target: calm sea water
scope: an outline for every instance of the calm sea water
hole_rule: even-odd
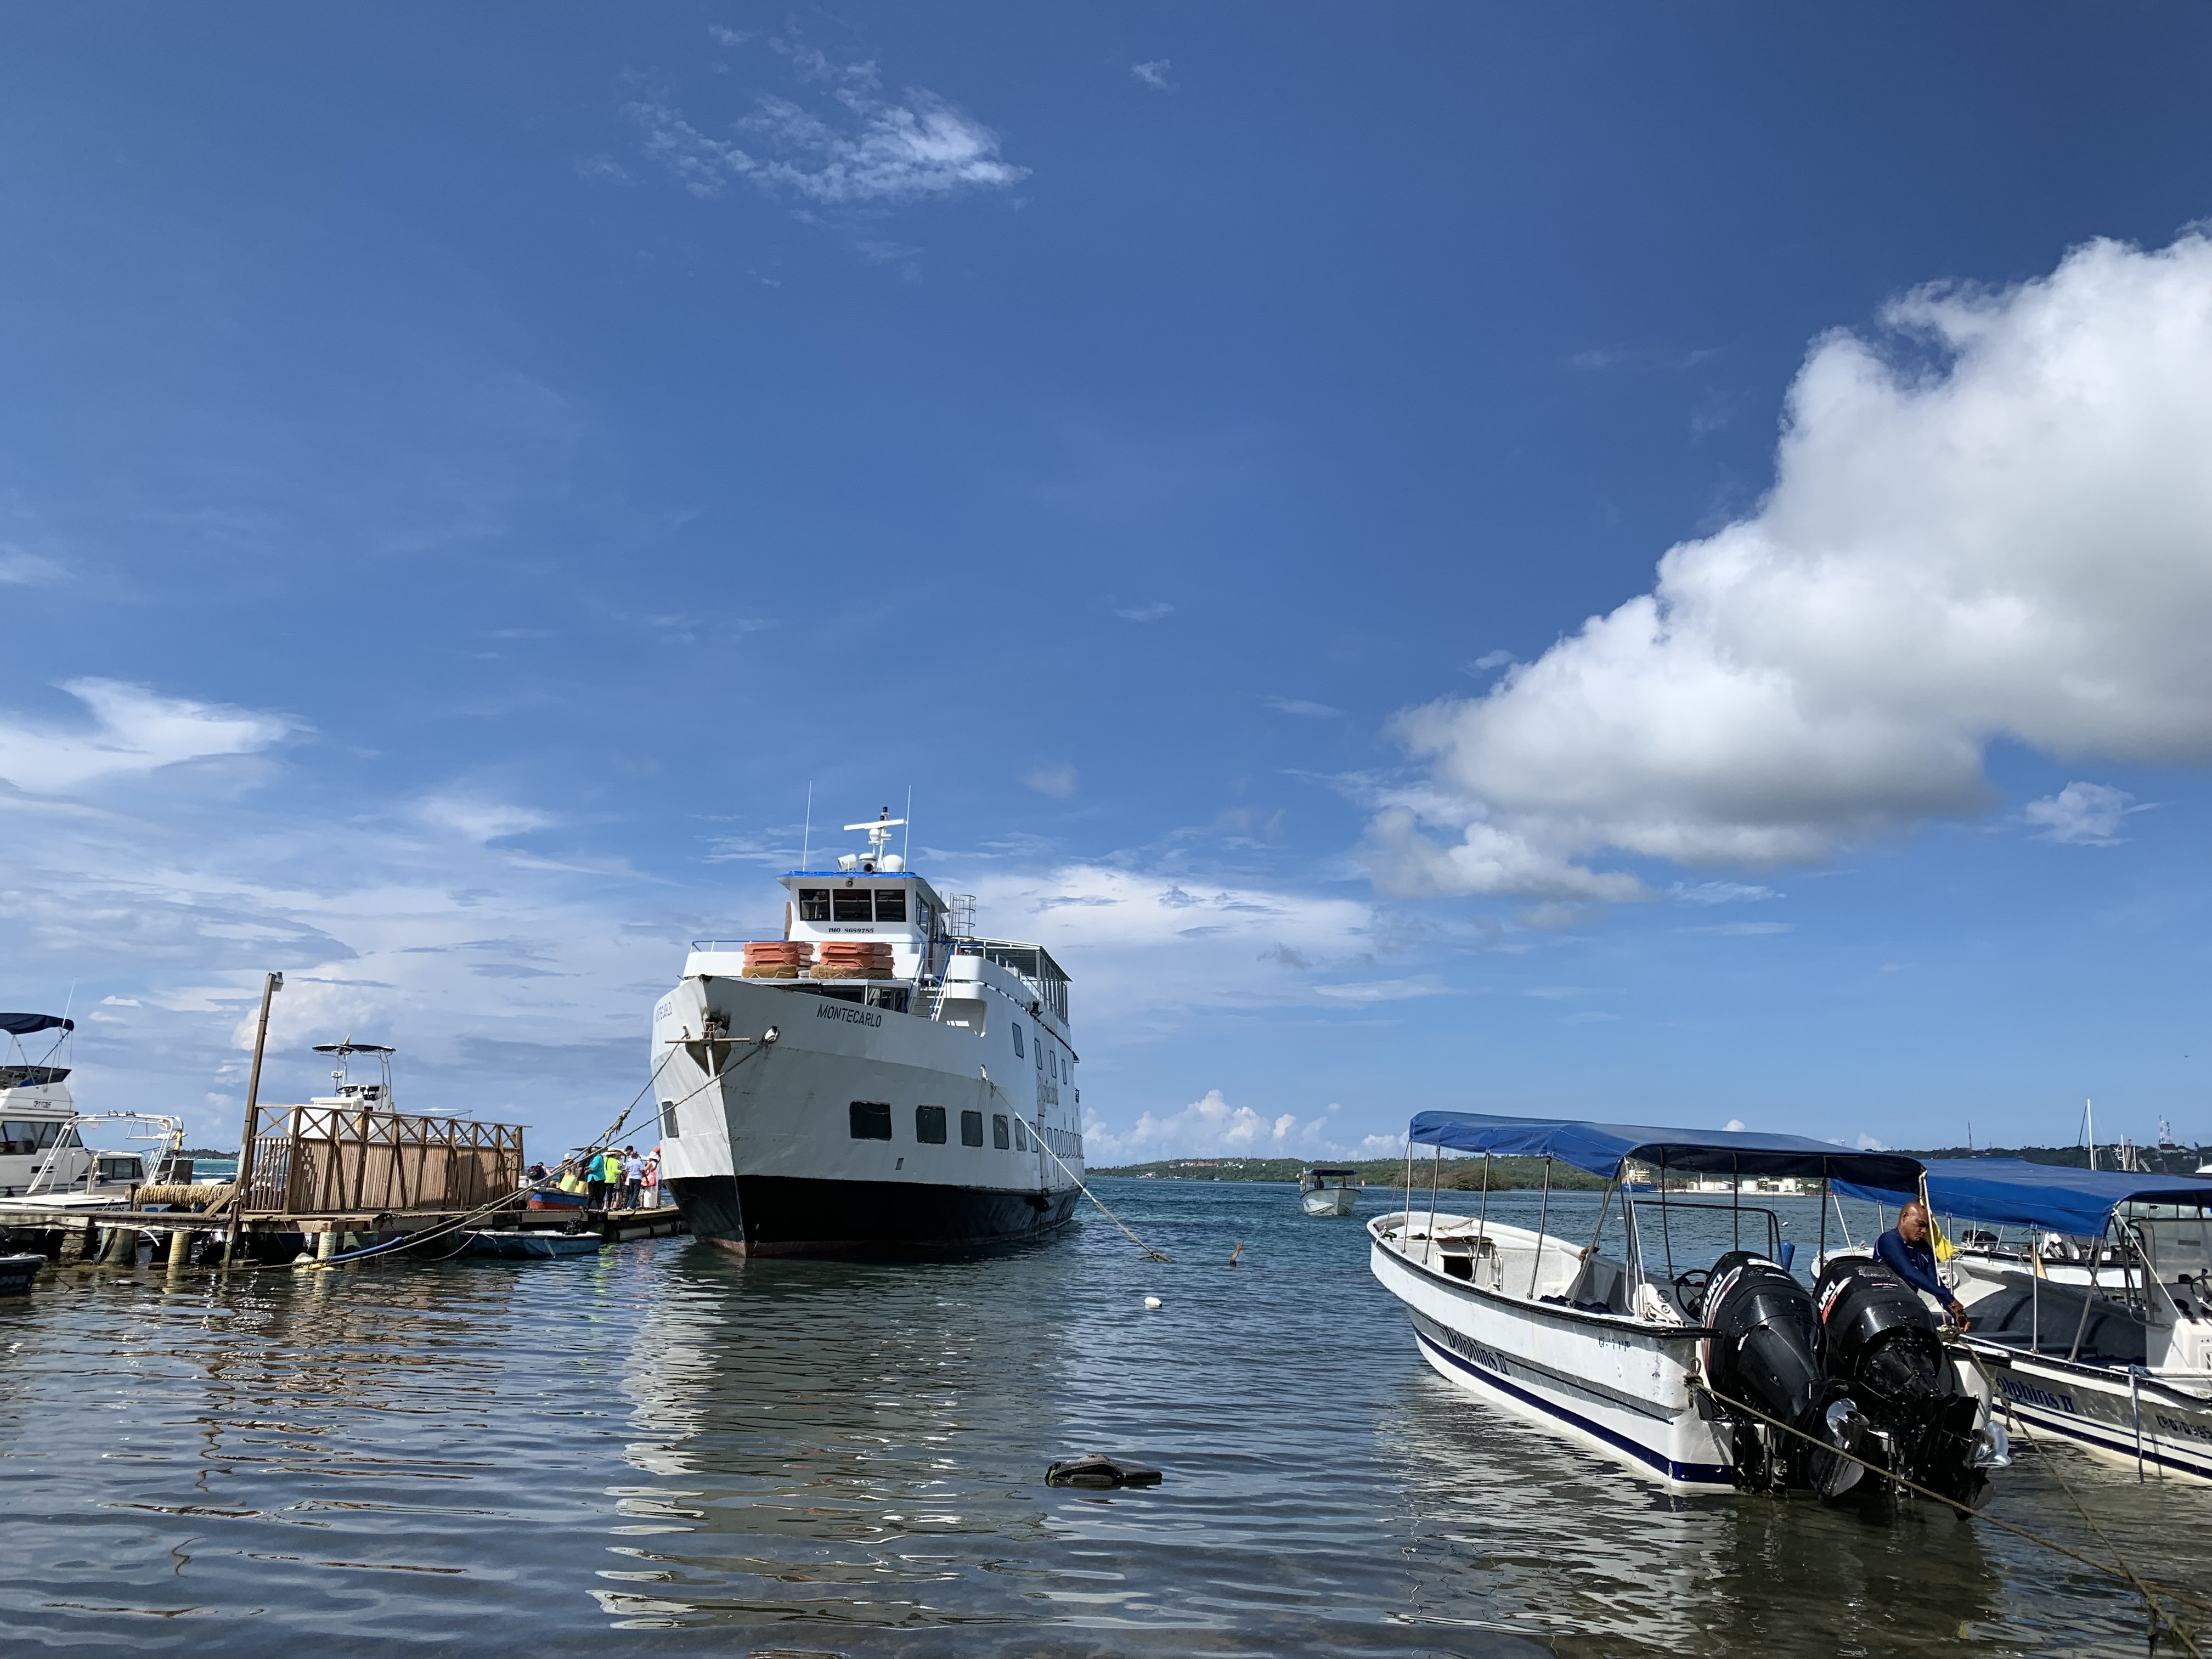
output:
[[[686,1241],[658,1241],[567,1262],[410,1264],[313,1275],[83,1275],[0,1309],[0,1617],[9,1651],[433,1654],[1253,1655],[1327,1650],[1361,1655],[2141,1654],[2140,1607],[2101,1577],[1983,1525],[1917,1510],[1881,1525],[1809,1503],[1663,1498],[1597,1459],[1474,1404],[1419,1362],[1397,1305],[1369,1277],[1359,1221],[1304,1218],[1289,1187],[1107,1180],[1100,1194],[1175,1261],[1148,1263],[1096,1212],[1052,1242],[971,1260],[925,1263],[734,1262]],[[2064,1450],[2021,1457],[1990,1511],[2094,1548],[2054,1474],[2062,1472],[2138,1569],[2205,1590],[2212,1492],[2149,1485]],[[1091,1449],[1142,1458],[1166,1471],[1155,1491],[1085,1494],[1042,1486],[1047,1461]],[[1499,1198],[1500,1218],[1533,1219],[1533,1198]],[[1784,1208],[1809,1255],[1814,1208]],[[1589,1197],[1553,1206],[1588,1225]]]

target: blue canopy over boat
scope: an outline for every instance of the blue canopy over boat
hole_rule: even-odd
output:
[[[27,1036],[48,1030],[58,1030],[70,1033],[75,1029],[73,1020],[60,1017],[44,1014],[17,1012],[0,1012],[0,1031],[18,1036]]]
[[[2113,1208],[2128,1202],[2212,1206],[2212,1180],[2083,1170],[2007,1158],[1929,1160],[1925,1165],[1929,1200],[1937,1213],[1960,1221],[2025,1226],[2086,1238],[2102,1235]],[[1870,1201],[1896,1206],[1914,1194],[1911,1184],[1849,1178],[1836,1182],[1837,1192]]]
[[[1413,1142],[1472,1152],[1553,1158],[1602,1177],[1617,1178],[1624,1160],[1632,1159],[1673,1172],[1850,1180],[1880,1188],[1917,1188],[1921,1162],[1899,1154],[1853,1150],[1799,1136],[1431,1111],[1415,1115],[1409,1132]]]

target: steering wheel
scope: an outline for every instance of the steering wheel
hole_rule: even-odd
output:
[[[1711,1277],[1711,1270],[1692,1268],[1678,1274],[1673,1280],[1678,1302],[1686,1316],[1693,1320],[1699,1317]]]

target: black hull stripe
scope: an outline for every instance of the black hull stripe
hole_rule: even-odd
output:
[[[869,1182],[754,1176],[674,1179],[668,1186],[693,1235],[724,1249],[743,1255],[815,1255],[882,1249],[972,1248],[1029,1238],[1062,1226],[1073,1214],[1078,1190],[1014,1191],[915,1182]]]
[[[1555,1404],[1476,1366],[1435,1343],[1417,1328],[1414,1334],[1424,1349],[1478,1382],[1616,1448],[1656,1472],[1688,1484],[1733,1486],[1734,1472],[1728,1465],[1677,1462],[1565,1407]]]
[[[2010,1409],[2039,1427],[2087,1443],[2132,1461],[2137,1454],[2131,1430],[2099,1431],[2079,1419],[2072,1419],[2013,1400]],[[2212,1480],[2212,1462],[2165,1455],[2154,1449],[2147,1434],[2142,1450],[2142,1462],[2185,1473],[2200,1480]]]

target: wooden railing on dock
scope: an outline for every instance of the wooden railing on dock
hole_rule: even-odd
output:
[[[418,1210],[458,1211],[473,1208],[519,1188],[523,1165],[522,1126],[328,1106],[270,1105],[257,1107],[244,1215],[373,1214]]]

